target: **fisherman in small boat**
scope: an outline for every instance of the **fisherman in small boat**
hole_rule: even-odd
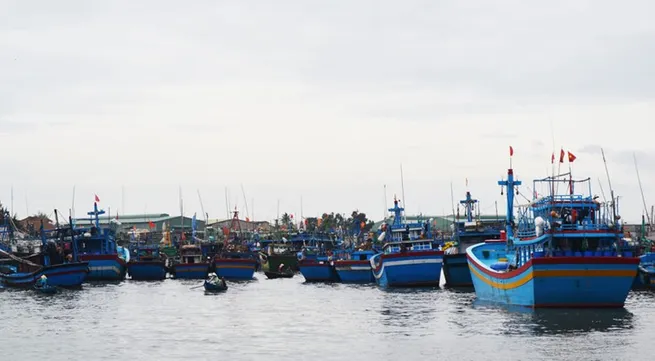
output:
[[[210,273],[208,278],[208,282],[212,284],[218,284],[218,277],[216,273]]]
[[[41,287],[45,287],[47,284],[47,279],[46,275],[42,275],[37,282],[38,286]]]
[[[289,272],[290,270],[287,266],[286,268],[284,263],[281,263],[278,268],[278,272],[281,273]]]

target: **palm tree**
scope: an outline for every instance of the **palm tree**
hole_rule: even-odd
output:
[[[284,213],[281,218],[281,221],[282,225],[288,227],[290,222],[291,222],[291,219],[288,213]]]

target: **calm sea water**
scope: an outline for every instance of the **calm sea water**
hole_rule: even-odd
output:
[[[305,284],[301,275],[291,279],[269,280],[259,273],[256,281],[231,284],[227,293],[207,295],[202,288],[190,289],[201,283],[196,281],[126,282],[114,284],[90,284],[79,290],[67,290],[55,295],[41,295],[31,291],[0,290],[0,360],[7,360],[272,360],[456,360],[653,360],[655,356],[655,292],[632,293],[624,310],[558,310],[532,311],[491,306],[477,303],[473,293],[440,289],[384,291],[372,286]]]

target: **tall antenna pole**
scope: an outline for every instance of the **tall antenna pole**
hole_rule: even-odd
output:
[[[455,206],[454,199],[453,182],[452,184],[452,180],[450,184],[451,198],[452,213],[453,221],[452,220],[453,228],[453,233],[455,236],[456,240],[460,241],[459,240],[459,233],[456,226]]]
[[[251,213],[252,211],[251,215],[252,217],[251,221],[254,222],[255,220],[255,213],[254,202],[254,198],[255,197],[251,198]]]
[[[553,122],[551,117],[550,119],[550,114],[549,112],[549,117],[551,133],[552,141],[552,156],[551,173],[551,177],[554,181],[555,171],[554,161],[555,151],[555,140],[554,127]],[[556,193],[555,192],[555,182],[551,180],[551,185],[550,194],[552,198]]]
[[[499,219],[498,212],[497,201],[494,202],[495,206],[496,220],[498,223]]]
[[[608,181],[608,184],[610,188],[610,195],[612,199],[612,204],[611,202],[612,209],[612,213],[613,217],[612,222],[616,221],[616,212],[615,199],[613,189],[611,184],[611,180],[609,174],[606,160],[604,152],[604,151],[601,147],[601,152]]]
[[[404,219],[405,223],[406,221],[406,215],[407,211],[405,195],[404,190],[404,181],[403,172],[402,163],[400,164],[401,182],[401,187],[403,207],[405,210],[404,215],[403,213]]]
[[[280,208],[280,201],[278,198],[277,203],[277,207],[276,220],[278,220],[278,224],[279,224],[279,220],[280,216],[279,218]]]
[[[205,228],[206,228],[208,221],[208,215],[205,211],[201,196],[199,189],[198,188],[197,192],[201,208],[205,221]]]
[[[243,194],[244,201],[244,205],[246,212],[246,217],[249,218],[250,218],[250,216],[248,208],[248,204],[245,193],[244,189],[243,184],[241,184],[242,196]]]
[[[13,184],[11,187],[11,206],[10,213],[11,213],[10,217],[13,217],[14,215],[14,193]],[[26,217],[30,216],[29,215],[29,213],[26,214]],[[27,212],[27,208],[26,211]]]
[[[598,180],[598,181],[601,192],[601,194],[603,198],[603,202],[607,203],[606,202],[606,198],[602,184],[601,180],[600,179],[599,177]]]
[[[648,209],[646,203],[642,185],[638,169],[636,157],[635,153],[633,151],[633,158],[639,186],[641,194],[644,210],[644,214],[645,212],[648,222],[648,224],[651,224],[651,221]]]

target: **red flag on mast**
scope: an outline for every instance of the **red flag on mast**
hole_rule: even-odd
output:
[[[560,158],[559,162],[562,163],[564,162],[564,159],[565,153],[563,149],[561,149],[560,154]]]
[[[569,151],[567,151],[568,155],[568,159],[569,163],[572,163],[577,157],[574,155]],[[562,150],[562,157],[564,153],[563,152]]]
[[[510,157],[513,156],[514,150],[513,152],[513,147],[511,146],[509,146],[509,151]]]
[[[95,196],[95,202],[99,203],[100,201],[99,197],[96,195]]]
[[[551,164],[554,164],[555,157],[554,152],[553,152],[551,156]]]

